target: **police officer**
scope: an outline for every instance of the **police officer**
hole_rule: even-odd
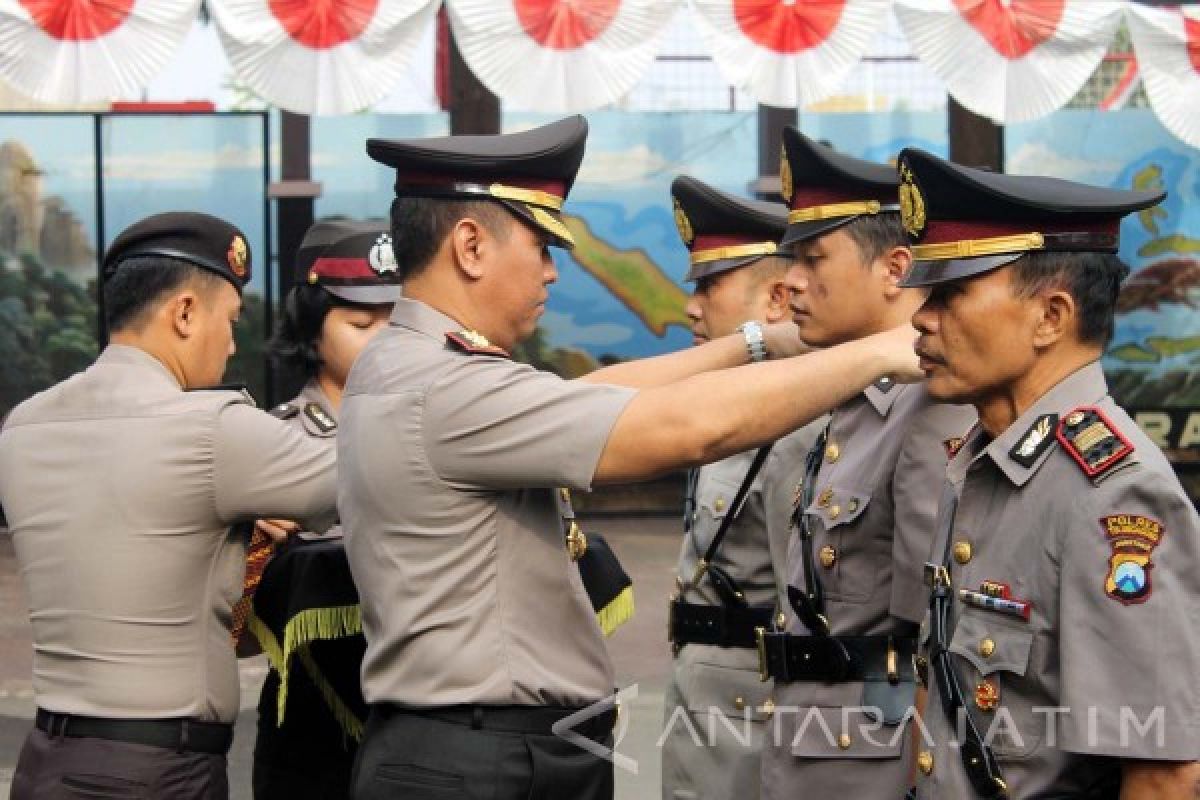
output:
[[[1200,670],[1200,637],[1196,624],[1200,586],[1200,520],[1163,455],[1109,395],[1099,360],[1111,338],[1118,288],[1128,269],[1117,256],[1120,218],[1162,202],[1163,193],[1102,189],[1049,178],[999,175],[954,165],[919,150],[905,150],[899,161],[905,225],[914,240],[915,265],[905,284],[933,289],[914,321],[922,333],[917,346],[931,396],[950,402],[971,402],[980,420],[950,463],[927,574],[934,589],[925,655],[930,672],[926,741],[917,761],[919,798],[1193,798],[1200,786],[1196,675]]]
[[[283,304],[280,322],[271,346],[272,356],[280,363],[306,376],[306,383],[296,397],[270,412],[307,436],[332,442],[337,430],[338,413],[349,369],[368,341],[386,325],[392,306],[402,293],[386,224],[332,219],[316,223],[307,231],[297,253],[294,284]],[[253,782],[255,798],[330,798],[347,797],[356,742],[344,729],[344,713],[336,713],[327,694],[339,691],[337,703],[361,702],[356,686],[334,685],[345,670],[319,652],[309,653],[310,667],[289,670],[285,715],[279,720],[280,671],[272,669],[264,683],[259,704],[258,732],[254,755]],[[274,604],[305,605],[304,585],[292,586],[290,569],[268,569],[258,590],[259,599]],[[302,561],[316,534],[301,532],[287,549],[289,555]],[[340,525],[320,535],[327,542],[341,536]],[[282,530],[291,527],[287,522],[263,520],[260,524]],[[339,658],[347,658],[355,647],[351,643],[336,652]],[[325,577],[315,567],[304,574],[311,578]],[[286,559],[274,563],[281,568]]]
[[[796,536],[789,554],[789,584],[783,631],[763,636],[763,671],[775,679],[776,716],[763,764],[763,795],[770,798],[790,798],[803,791],[815,797],[894,798],[903,793],[912,763],[907,731],[916,690],[911,661],[922,616],[921,567],[928,549],[937,500],[931,488],[944,474],[948,447],[969,428],[974,416],[970,408],[934,404],[921,385],[901,385],[884,378],[837,407],[807,461],[805,473],[791,499]],[[784,197],[789,201],[789,226],[782,243],[795,247],[796,261],[787,278],[800,337],[813,346],[832,346],[885,330],[911,317],[924,298],[922,291],[900,288],[912,261],[899,213],[895,172],[891,167],[849,158],[787,127],[781,169]],[[859,732],[874,725],[873,737]]]
[[[0,498],[6,510],[29,603],[35,653],[33,681],[38,707],[35,728],[24,743],[14,779],[13,798],[144,795],[159,798],[222,798],[228,795],[225,760],[239,703],[239,680],[230,631],[231,606],[238,596],[245,567],[245,540],[230,527],[260,515],[315,520],[333,511],[335,481],[334,450],[254,408],[243,391],[214,390],[234,349],[233,330],[252,263],[246,241],[236,227],[202,213],[166,213],[143,219],[118,236],[103,259],[103,292],[110,342],[91,367],[14,408],[0,435]]]
[[[764,363],[746,363],[795,353],[800,347],[792,326],[729,336],[679,354],[609,367],[571,382],[510,361],[508,351],[534,332],[556,272],[548,246],[571,246],[560,209],[582,160],[587,128],[582,117],[511,135],[368,142],[368,154],[397,170],[392,234],[405,291],[386,329],[370,342],[351,371],[337,437],[344,476],[338,495],[351,567],[360,591],[367,648],[363,669],[364,694],[373,707],[355,769],[354,795],[359,798],[469,796],[611,798],[612,766],[593,752],[609,740],[614,711],[588,707],[610,695],[615,679],[598,624],[571,557],[581,552],[576,538],[569,556],[555,487],[585,489],[594,484],[638,480],[750,450],[797,428],[885,373],[916,374],[896,351],[914,335],[904,328],[845,348]],[[591,741],[590,752],[551,732],[558,722]]]
[[[757,798],[762,744],[771,686],[760,681],[754,628],[770,625],[777,602],[777,582],[785,582],[787,526],[768,542],[763,503],[764,485],[774,473],[804,459],[825,424],[819,420],[759,450],[744,452],[689,472],[685,505],[684,534],[668,631],[674,651],[673,671],[664,696],[663,798]],[[697,345],[740,331],[788,321],[790,295],[783,280],[792,258],[777,246],[787,225],[787,210],[783,205],[750,201],[730,195],[683,175],[672,183],[675,220],[681,239],[690,252],[691,267],[685,279],[696,283],[686,309]]]

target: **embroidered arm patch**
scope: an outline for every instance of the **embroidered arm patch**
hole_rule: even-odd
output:
[[[1151,573],[1154,565],[1150,557],[1165,533],[1165,527],[1156,520],[1142,515],[1128,514],[1117,514],[1104,517],[1099,520],[1112,549],[1109,561],[1109,570],[1105,580],[1105,591],[1108,596],[1125,605],[1134,605],[1146,602],[1152,592]]]

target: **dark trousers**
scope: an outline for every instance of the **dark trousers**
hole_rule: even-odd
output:
[[[484,800],[613,800],[614,781],[612,764],[555,735],[522,733],[488,729],[486,715],[481,729],[431,716],[373,707],[354,769],[352,797],[356,800]],[[611,735],[601,743],[611,747]]]
[[[94,738],[54,737],[35,727],[27,737],[19,757],[12,786],[11,800],[77,800],[88,797],[94,800],[141,798],[157,800],[228,800],[229,792],[225,756],[190,752]]]

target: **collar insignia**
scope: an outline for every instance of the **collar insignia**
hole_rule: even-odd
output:
[[[953,459],[962,448],[966,441],[965,437],[957,436],[943,440],[943,443],[948,459]]]
[[[1150,558],[1152,552],[1160,542],[1165,530],[1162,524],[1146,516],[1131,514],[1117,514],[1101,518],[1100,523],[1112,549],[1109,561],[1109,570],[1105,580],[1105,592],[1111,598],[1125,605],[1134,605],[1146,602],[1151,593],[1151,572],[1154,565]]]
[[[1009,454],[1011,459],[1027,469],[1032,467],[1042,455],[1055,441],[1053,434],[1059,419],[1057,414],[1044,414],[1037,418],[1031,427]]]
[[[445,334],[447,341],[455,348],[465,353],[489,355],[510,358],[510,354],[502,348],[491,344],[489,340],[479,332],[467,329],[454,332],[449,332]]]
[[[293,404],[289,402],[284,402],[270,409],[269,413],[279,419],[290,419],[294,417],[299,413],[299,409]]]
[[[673,202],[674,212],[674,220],[680,236],[685,246],[691,247],[695,237],[693,228],[689,219],[686,213],[676,198]]]
[[[368,255],[368,263],[370,267],[376,274],[395,273],[398,268],[392,246],[392,240],[389,234],[384,233],[379,236],[371,248]]]
[[[1105,473],[1134,451],[1134,447],[1126,437],[1116,430],[1110,421],[1099,409],[1092,407],[1081,407],[1068,414],[1061,422],[1056,433],[1057,438],[1089,478],[1095,478]]]
[[[901,163],[899,167],[901,182],[899,186],[899,197],[901,212],[902,224],[908,234],[915,239],[919,240],[924,232],[926,221],[926,209],[924,200],[916,183],[911,169],[905,164]]]
[[[304,412],[305,416],[314,424],[321,433],[329,433],[337,428],[337,423],[317,402],[310,402],[305,405]]]
[[[780,168],[781,194],[786,204],[790,204],[793,194],[794,187],[792,174],[789,161],[787,155],[786,148],[783,147],[780,158]]]

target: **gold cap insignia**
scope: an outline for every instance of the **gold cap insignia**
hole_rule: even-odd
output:
[[[536,206],[526,205],[537,224],[542,228],[570,246],[575,246],[575,239],[564,223],[542,208]]]
[[[790,164],[787,155],[786,148],[781,148],[780,167],[781,194],[785,202],[790,204],[793,194],[793,177],[791,171]]]
[[[246,264],[248,253],[246,242],[240,235],[235,235],[227,252],[227,261],[234,275],[242,279],[246,274]]]
[[[691,223],[684,210],[677,199],[673,200],[674,214],[674,220],[682,241],[686,246],[690,247],[694,240],[694,232]]]
[[[912,171],[907,165],[902,163],[899,167],[901,182],[899,186],[899,198],[902,222],[907,233],[915,239],[919,239],[924,231],[926,223],[926,209],[924,200],[915,182]]]

